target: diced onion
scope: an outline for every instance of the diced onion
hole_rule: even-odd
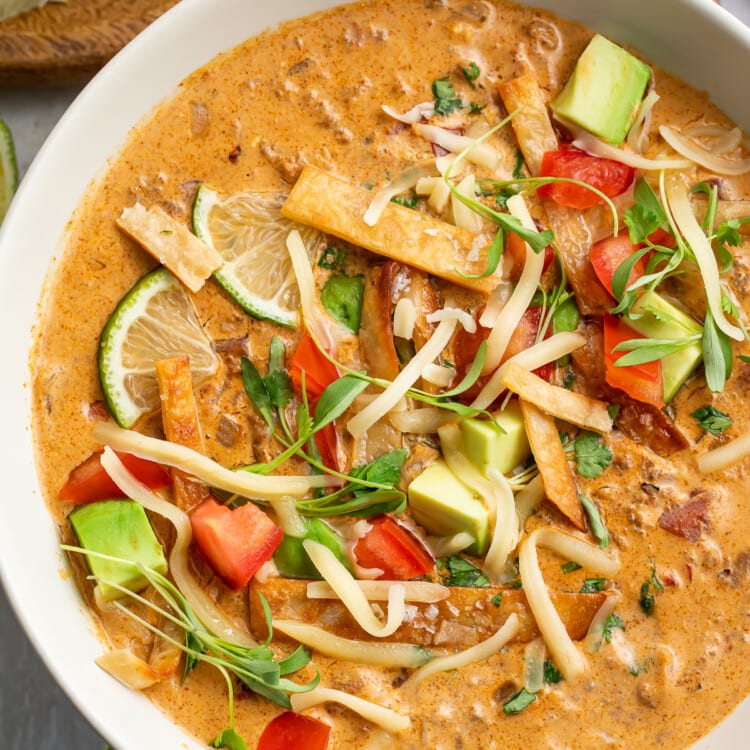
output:
[[[595,615],[591,622],[586,636],[583,643],[585,650],[590,653],[596,653],[600,649],[607,621],[614,611],[620,600],[621,596],[619,592],[613,591],[608,593],[605,600]]]
[[[456,326],[456,319],[441,321],[430,338],[403,369],[387,389],[374,401],[348,422],[347,429],[355,438],[361,437],[371,426],[392,409],[395,404],[402,398],[418,379],[424,366],[435,359],[443,350],[450,340]]]
[[[110,422],[99,422],[92,431],[93,438],[119,451],[123,451],[173,467],[195,476],[209,485],[249,498],[265,501],[270,497],[280,497],[284,496],[303,497],[311,488],[335,485],[340,480],[323,475],[301,476],[281,475],[267,476],[241,471],[231,471],[205,456],[187,447],[124,429]]]
[[[301,712],[309,708],[328,702],[336,702],[357,713],[367,720],[380,726],[387,731],[396,734],[407,730],[411,725],[410,718],[385,707],[373,703],[339,690],[319,686],[307,692],[294,694],[290,697],[292,709],[296,712]]]
[[[303,518],[296,508],[295,502],[293,498],[286,497],[269,499],[269,503],[276,514],[278,523],[285,535],[297,538],[304,538],[307,533],[307,528]]]
[[[105,653],[96,659],[96,664],[128,687],[135,690],[143,690],[161,681],[163,677],[147,662],[137,656],[128,649],[117,649]]]
[[[460,532],[451,536],[439,537],[427,537],[426,543],[434,559],[438,559],[447,557],[458,553],[475,543],[474,537],[467,532]]]
[[[403,584],[394,584],[389,589],[387,622],[383,624],[376,617],[360,587],[343,564],[339,561],[331,550],[323,544],[308,539],[303,542],[303,546],[316,568],[329,584],[363,630],[373,636],[382,638],[392,635],[403,622],[405,615],[405,590]]]
[[[483,327],[490,328],[494,325],[500,313],[509,300],[513,290],[513,286],[511,282],[503,281],[498,284],[490,295],[483,311],[478,321]]]
[[[393,336],[409,340],[413,338],[413,333],[416,320],[416,309],[411,299],[407,297],[402,297],[397,303],[395,307],[393,321]]]
[[[535,344],[510,358],[495,371],[490,379],[483,387],[472,403],[472,408],[479,409],[485,409],[496,400],[504,389],[502,382],[507,362],[514,362],[531,371],[571,353],[585,344],[586,340],[582,335],[574,332],[561,332]]]
[[[380,580],[376,581],[355,581],[368,601],[385,601],[389,599],[391,586],[398,584],[404,587],[404,597],[407,602],[433,603],[447,599],[450,593],[449,589],[443,585],[426,581],[397,581]],[[307,597],[314,599],[335,599],[339,597],[327,581],[314,581],[307,584]]]
[[[455,225],[468,231],[474,234],[478,234],[482,228],[482,219],[476,212],[466,205],[452,192],[451,196],[452,218]],[[474,199],[475,183],[475,174],[471,173],[464,177],[461,181],[454,189],[462,195]]]
[[[527,243],[526,248],[526,259],[520,279],[507,303],[503,308],[497,318],[488,339],[487,356],[482,373],[487,375],[496,369],[502,359],[511,337],[532,299],[541,278],[544,262],[544,252],[536,253]],[[531,231],[536,231],[536,227],[523,197],[519,194],[508,199],[507,204],[509,212],[521,221],[524,227]]]
[[[432,117],[434,113],[434,103],[430,102],[423,102],[416,105],[406,112],[401,114],[388,105],[382,105],[381,109],[389,116],[396,120],[405,124],[413,124],[418,122],[424,118]]]
[[[674,174],[667,177],[665,189],[668,206],[678,228],[692,250],[699,268],[704,284],[707,303],[716,326],[730,338],[740,341],[744,338],[742,330],[728,320],[721,306],[721,285],[716,257],[709,241],[694,214],[691,207],[688,193],[682,178]]]
[[[438,213],[442,212],[445,208],[451,195],[450,189],[448,185],[444,180],[439,178],[434,187],[428,201],[428,206]]]
[[[493,172],[497,170],[501,163],[502,157],[499,151],[485,142],[478,143],[476,139],[454,133],[448,130],[432,125],[417,123],[412,126],[420,136],[433,143],[453,153],[460,153],[467,149],[471,149],[465,155],[465,159],[477,165],[485,168]]]
[[[437,184],[442,181],[440,177],[422,177],[417,182],[415,186],[416,195],[427,196],[431,195]]]
[[[601,140],[581,129],[566,123],[566,127],[570,127],[575,136],[574,146],[590,154],[620,162],[628,166],[646,171],[673,170],[686,169],[692,167],[692,161],[682,158],[665,158],[651,159],[621,148],[616,147]]]
[[[431,363],[422,368],[422,378],[426,381],[436,386],[444,388],[450,386],[456,374],[456,369]]]
[[[376,192],[365,213],[363,219],[368,226],[375,226],[392,198],[409,189],[413,188],[421,177],[427,176],[426,172],[427,168],[423,166],[410,167],[393,180],[389,182]],[[431,166],[429,171],[433,171]]]
[[[396,738],[389,733],[381,729],[377,729],[373,732],[371,732],[361,750],[391,750],[398,745],[396,745]]]
[[[256,642],[245,629],[239,627],[225,615],[197,582],[190,571],[187,553],[192,537],[192,529],[189,518],[182,510],[158,496],[131,474],[112,450],[106,446],[100,460],[103,468],[121,490],[131,499],[141,504],[144,508],[168,519],[175,526],[176,536],[169,558],[170,572],[176,585],[200,621],[216,636],[231,643],[247,646],[255,646]]]
[[[524,686],[529,693],[536,693],[540,691],[544,684],[544,665],[546,653],[546,647],[543,638],[536,638],[528,643],[525,649],[524,658]]]
[[[504,624],[494,635],[482,642],[461,652],[447,656],[436,658],[418,670],[409,678],[409,682],[416,686],[429,676],[437,673],[461,668],[487,659],[494,655],[516,635],[520,627],[517,615],[513,613],[508,618]]]
[[[322,654],[339,660],[388,668],[396,667],[409,668],[419,667],[431,658],[431,654],[427,649],[413,644],[388,642],[384,643],[347,639],[330,633],[322,628],[310,624],[288,620],[273,620],[273,628]]]
[[[519,570],[524,591],[538,627],[555,663],[566,680],[573,680],[581,676],[586,668],[586,659],[577,648],[568,634],[565,626],[554,606],[545,585],[538,562],[537,545],[546,547],[562,557],[609,576],[615,575],[620,564],[598,547],[558,530],[550,528],[537,528],[521,542],[519,553]]]
[[[747,433],[721,446],[700,455],[697,460],[699,470],[704,474],[725,469],[732,465],[741,461],[750,456],[750,433]]]
[[[515,504],[516,510],[521,530],[525,527],[526,522],[545,498],[545,492],[541,475],[537,475],[524,487],[515,495]]]
[[[459,308],[451,307],[445,307],[428,314],[426,317],[427,322],[431,323],[438,322],[445,320],[457,320],[463,327],[467,333],[475,333],[477,329],[476,320],[467,312]]]
[[[733,176],[745,174],[750,170],[750,158],[737,160],[718,156],[700,146],[690,139],[679,133],[672,127],[661,125],[658,130],[666,142],[679,153],[697,164],[719,174]]]

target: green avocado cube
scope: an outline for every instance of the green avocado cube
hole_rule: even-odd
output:
[[[550,107],[558,117],[572,122],[606,141],[618,145],[623,142],[635,119],[651,76],[652,69],[622,48],[600,35],[595,35],[579,58],[572,74]]]
[[[678,339],[702,333],[703,329],[701,325],[683,311],[656,292],[651,292],[642,296],[633,306],[632,313],[641,317],[626,319],[626,323],[636,331],[647,337],[659,339]],[[687,347],[662,359],[663,400],[668,403],[675,397],[680,388],[700,363],[703,355],[702,343],[699,339]]]
[[[486,551],[489,541],[489,532],[488,511],[481,499],[455,476],[444,460],[440,459],[428,467],[411,482],[408,489],[408,502],[413,518],[429,533],[436,536],[449,536],[464,532],[469,533],[476,541],[466,550],[471,554],[482,554]]]
[[[167,564],[162,546],[155,535],[144,509],[139,503],[131,500],[108,500],[80,506],[71,512],[68,517],[82,548],[103,554],[141,564],[163,575],[167,573]],[[148,584],[148,580],[135,565],[112,561],[94,556],[86,556],[88,567],[98,581],[98,592],[103,600],[110,601],[123,597],[125,593],[103,581],[108,581],[134,592],[144,589]]]
[[[494,414],[495,422],[473,418],[466,419],[461,422],[462,450],[469,460],[485,475],[488,468],[494,468],[504,474],[508,473],[524,461],[530,453],[530,447],[526,434],[520,406],[517,400],[512,400],[505,409]]]

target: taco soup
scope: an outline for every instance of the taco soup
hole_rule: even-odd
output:
[[[213,747],[498,748],[690,747],[750,693],[748,496],[745,490],[750,421],[744,398],[750,370],[747,324],[750,142],[709,98],[602,35],[539,10],[486,0],[366,0],[283,25],[226,52],[184,81],[175,94],[137,127],[72,217],[66,246],[44,298],[32,360],[35,437],[40,478],[78,586],[106,643],[99,666],[148,697],[190,734]]]

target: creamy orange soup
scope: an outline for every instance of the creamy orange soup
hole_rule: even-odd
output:
[[[493,126],[507,114],[496,87],[523,73],[533,72],[548,104],[556,97],[593,33],[546,13],[501,3],[460,0],[367,0],[282,26],[223,55],[185,80],[172,98],[132,131],[124,148],[89,191],[72,220],[66,249],[44,302],[33,361],[34,425],[41,482],[64,541],[74,540],[66,518],[72,507],[57,497],[70,472],[101,445],[91,436],[94,424],[108,419],[97,372],[98,338],[119,299],[157,262],[115,226],[123,209],[136,203],[160,207],[187,226],[196,185],[203,183],[224,195],[250,191],[290,191],[305,165],[312,165],[356,185],[379,188],[413,164],[435,160],[431,144],[383,112],[381,104],[401,113],[432,98],[431,82],[448,78],[464,106],[431,122],[462,132],[475,121]],[[750,513],[746,461],[712,473],[701,473],[696,457],[750,430],[744,398],[750,370],[737,356],[748,351],[745,342],[735,343],[733,373],[720,393],[711,393],[699,367],[665,409],[640,407],[602,382],[601,308],[578,295],[582,316],[577,329],[588,343],[552,371],[551,382],[622,407],[614,428],[602,438],[614,457],[597,477],[573,475],[579,491],[596,505],[609,534],[607,553],[619,561],[619,572],[596,586],[619,599],[613,611],[619,619],[596,650],[576,642],[587,666],[581,677],[544,685],[527,708],[513,715],[502,708],[523,687],[525,643],[513,642],[475,664],[431,676],[414,688],[407,669],[370,667],[311,653],[325,684],[410,716],[411,726],[382,746],[409,748],[514,748],[689,747],[741,702],[750,687],[750,645],[748,641],[750,546],[744,528]],[[301,333],[247,315],[210,279],[192,298],[199,319],[221,361],[221,369],[194,392],[207,455],[228,468],[266,461],[281,451],[243,393],[238,357],[247,355],[265,373],[271,337],[280,336],[291,358]],[[188,732],[208,744],[229,722],[224,679],[207,664],[201,664],[181,683],[182,668],[145,692]],[[646,121],[640,147],[647,157],[670,153],[657,128],[666,122],[680,132],[703,123],[729,132],[732,126],[706,97],[658,68],[650,85],[660,97]],[[511,612],[501,608],[488,627],[486,599],[452,624],[450,606],[442,609],[421,637],[435,651],[460,652],[494,632]],[[380,425],[368,446],[357,448],[340,420],[338,424],[350,467],[403,444],[410,452],[409,478],[437,458],[437,436],[408,434]],[[149,659],[154,636],[117,611],[97,609],[80,558],[73,559],[78,582],[108,644]],[[375,724],[332,702],[307,711],[332,727],[330,747],[361,748],[374,741]],[[193,548],[193,570],[218,605],[242,624],[249,621],[247,589],[230,590]],[[237,687],[235,727],[252,748],[279,706]],[[690,186],[708,178],[718,189],[720,215],[750,198],[747,177],[725,177],[696,165],[683,171]],[[540,548],[540,564],[549,589],[577,593],[598,570],[561,571],[565,559]],[[366,296],[379,293],[367,285],[362,335],[347,337],[338,359],[377,369],[381,352],[359,344],[373,330]],[[437,278],[429,282],[439,305],[460,306],[476,319],[488,297]],[[554,526],[596,545],[590,521],[579,531],[546,499],[526,523],[526,531]],[[704,288],[694,272],[670,280],[669,291],[701,321],[705,318]],[[735,263],[723,279],[739,304],[747,303],[747,242],[731,249]],[[511,125],[489,137],[503,159],[497,173],[510,180],[518,148]],[[586,262],[590,243],[613,230],[601,206],[574,219],[590,223],[589,241],[576,246]],[[707,404],[730,416],[733,424],[714,436],[690,414]],[[372,275],[384,258],[349,247],[346,273]],[[142,418],[134,429],[161,437],[159,413]],[[437,214],[421,199],[415,210],[450,222],[449,207]],[[154,525],[167,548],[172,538],[167,523],[153,516]],[[461,344],[454,339],[444,357],[459,363]],[[303,460],[284,465],[283,473],[306,473]],[[461,69],[475,62],[480,77],[470,81]],[[279,655],[291,651],[290,640],[274,640]],[[318,289],[331,272],[315,266]],[[309,666],[295,678],[305,682],[315,674]],[[726,159],[743,156],[737,141]],[[407,521],[421,540],[428,532]],[[483,558],[461,555],[482,568]],[[696,142],[712,140],[694,129]],[[617,204],[626,210],[632,191]]]

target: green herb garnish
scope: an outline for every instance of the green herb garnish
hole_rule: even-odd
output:
[[[332,244],[327,246],[322,252],[318,262],[318,266],[330,270],[340,270],[344,265],[346,261],[346,251],[338,245]]]
[[[598,508],[590,499],[586,498],[583,494],[579,493],[579,499],[583,506],[587,514],[593,535],[599,541],[599,547],[603,549],[607,547],[609,543],[609,537],[608,532],[601,518]]]
[[[603,591],[606,588],[607,580],[606,578],[586,578],[579,593],[585,594],[596,593]]]
[[[509,715],[519,713],[525,709],[537,699],[536,694],[530,692],[524,687],[502,706],[504,713]]]
[[[716,409],[715,407],[709,405],[701,408],[691,413],[691,416],[697,420],[700,428],[714,435],[718,435],[733,424],[733,420],[725,413]]]
[[[543,679],[545,684],[557,684],[563,680],[563,678],[561,674],[554,664],[554,663],[549,660],[545,660],[544,665],[544,677]]]
[[[596,433],[584,432],[577,436],[574,442],[575,451],[576,469],[579,475],[589,478],[598,477],[611,463],[613,455],[611,450]]]
[[[480,69],[476,63],[472,61],[467,65],[469,66],[462,67],[463,74],[472,89],[476,88],[475,82],[479,77],[481,73]]]
[[[452,587],[484,587],[489,586],[489,581],[482,571],[467,560],[461,557],[453,555],[447,558],[444,564],[447,572],[444,576],[444,585]]]
[[[436,115],[447,115],[458,109],[462,108],[463,104],[462,100],[456,93],[452,84],[448,78],[443,78],[433,81],[432,86],[432,92],[434,97],[435,103],[434,111]]]
[[[616,628],[624,631],[625,627],[624,620],[616,614],[614,613],[609,616],[605,622],[603,630],[603,638],[606,643],[611,643],[612,639],[612,631]]]

